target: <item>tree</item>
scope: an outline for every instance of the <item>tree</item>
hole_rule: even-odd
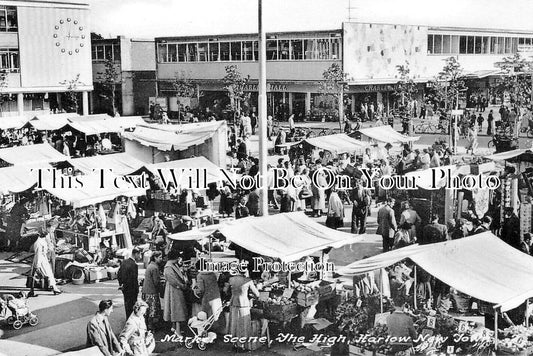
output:
[[[412,78],[410,74],[411,71],[409,66],[409,62],[407,61],[402,65],[397,65],[396,68],[400,76],[400,79],[394,92],[395,96],[400,99],[401,106],[404,107],[406,102],[411,102],[419,91],[417,85]]]
[[[71,80],[66,80],[59,83],[66,86],[66,91],[63,103],[63,108],[68,112],[78,112],[78,101],[77,88],[79,84],[84,85],[79,79],[81,74],[77,74],[75,78]]]
[[[243,106],[247,107],[247,103],[250,97],[250,93],[245,91],[246,88],[250,81],[250,76],[243,76],[239,70],[237,65],[230,65],[225,67],[226,74],[223,79],[224,87],[228,92],[231,108],[235,115],[239,114]]]
[[[102,89],[99,94],[105,100],[109,103],[111,111],[111,115],[114,117],[117,111],[116,106],[116,83],[120,80],[118,71],[114,62],[112,58],[107,58],[104,63],[104,72],[97,73],[102,86]]]
[[[192,98],[196,97],[197,93],[197,85],[190,79],[190,75],[187,74],[183,71],[179,72],[176,72],[174,81],[172,84],[177,96],[178,114],[178,119],[181,123],[180,102],[180,98]]]
[[[503,103],[505,94],[509,95],[510,102],[519,106],[526,106],[530,101],[532,88],[531,81],[531,77],[533,70],[533,61],[529,61],[522,57],[519,52],[514,55],[504,58],[503,61],[495,64],[502,69],[503,73],[497,81],[494,87],[497,95],[501,96]]]
[[[455,57],[450,57],[445,60],[445,64],[441,72],[436,77],[434,81],[430,82],[430,98],[440,104],[440,103],[444,102],[446,111],[453,109],[458,109],[460,100],[464,97],[464,93],[466,89],[463,73],[461,65]]]
[[[339,124],[342,132],[342,123],[344,119],[344,103],[347,99],[344,94],[349,90],[347,82],[348,80],[348,75],[344,73],[341,67],[338,63],[333,63],[330,67],[323,72],[323,80],[319,83],[320,87],[320,92],[324,94],[333,98],[338,102],[338,106]]]

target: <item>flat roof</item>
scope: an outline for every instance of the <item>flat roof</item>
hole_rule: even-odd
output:
[[[71,6],[80,7],[89,7],[90,5],[86,2],[81,1],[77,0],[0,0],[0,5],[26,6],[32,6],[32,7],[41,5],[45,6],[56,7],[67,7]]]
[[[166,36],[156,37],[154,41],[160,41],[185,40],[185,41],[189,40],[206,39],[221,38],[248,37],[257,37],[259,33],[244,33],[232,34],[230,33],[228,34],[199,35],[197,36]],[[298,31],[292,31],[270,32],[266,33],[267,38],[268,40],[268,36],[299,35],[320,34],[333,33],[338,34],[342,34],[342,29],[333,29],[331,30],[320,30]]]

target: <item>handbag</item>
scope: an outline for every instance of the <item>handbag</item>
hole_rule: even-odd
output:
[[[301,191],[300,191],[298,196],[300,200],[301,200],[313,197],[313,194],[309,188],[305,186],[306,187],[303,187]]]

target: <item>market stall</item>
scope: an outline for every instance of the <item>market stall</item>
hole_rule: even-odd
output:
[[[91,115],[74,117],[68,118],[68,122],[67,127],[73,129],[86,135],[97,135],[107,133],[120,133],[126,130],[133,129],[138,125],[146,124],[145,123],[141,116],[121,117],[112,117],[106,114],[99,114],[95,115]]]
[[[411,143],[419,140],[420,136],[412,137],[404,135],[395,130],[389,125],[380,126],[365,128],[359,130],[355,132],[355,137],[359,137],[362,141],[367,142],[377,141],[379,143],[388,143],[392,144],[397,143]]]
[[[148,124],[138,125],[133,132],[128,132],[124,134],[125,142],[125,152],[137,157],[143,161],[149,163],[159,163],[168,160],[175,160],[193,157],[204,156],[212,162],[221,167],[225,167],[226,163],[227,141],[227,125],[225,121],[216,121],[218,122],[200,123],[195,123],[179,125],[163,124]]]
[[[61,129],[69,123],[68,118],[78,117],[79,115],[75,113],[62,113],[58,114],[48,114],[38,115],[31,119],[26,125],[34,128],[38,131],[52,131]]]
[[[126,153],[117,153],[113,154],[69,159],[68,162],[74,169],[86,174],[91,174],[102,169],[110,170],[117,175],[128,175],[138,170],[145,165],[145,163]]]
[[[68,157],[62,154],[46,143],[38,144],[23,146],[19,146],[0,149],[0,161],[4,161],[4,165],[22,165],[31,166],[35,164],[48,163],[55,163],[67,161]]]
[[[345,153],[360,156],[364,153],[365,148],[369,147],[368,144],[355,139],[345,134],[335,134],[332,135],[309,138],[299,142],[291,143],[291,148],[289,152],[289,156],[294,157],[301,155],[307,156],[309,155],[314,159],[320,159],[320,151],[325,156],[333,158]]]
[[[11,117],[4,117],[0,118],[0,130],[6,130],[21,129],[29,121],[27,117],[21,116],[13,116]]]
[[[403,248],[358,261],[340,269],[337,273],[347,276],[357,276],[393,266],[401,266],[401,262],[408,259],[424,271],[456,290],[482,302],[493,304],[496,311],[495,328],[498,329],[497,318],[498,312],[506,312],[521,305],[529,298],[533,297],[533,281],[530,277],[530,271],[533,266],[533,258],[511,247],[489,232],[486,232],[457,240],[420,246],[416,245]],[[416,280],[417,272],[415,266],[414,279],[408,274],[406,280],[411,280],[407,289],[419,287]],[[442,312],[439,308],[438,315],[433,314],[434,320],[439,317],[450,317],[447,310]],[[452,320],[451,333],[458,332]],[[422,310],[426,304],[418,300],[418,305]],[[460,321],[468,318],[460,315],[455,318]],[[497,347],[497,332],[494,341]],[[417,307],[417,300],[413,306]],[[441,335],[445,337],[452,335]]]

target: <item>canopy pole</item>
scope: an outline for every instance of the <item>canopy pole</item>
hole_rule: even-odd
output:
[[[413,292],[414,304],[413,304],[415,311],[417,308],[417,267],[415,264],[414,269],[414,283]]]
[[[529,327],[529,299],[530,298],[526,299],[526,304],[525,319],[525,323],[526,327]]]
[[[495,307],[495,320],[494,324],[495,332],[495,350],[498,350],[498,311]]]
[[[380,272],[380,289],[379,287],[380,295],[380,312],[383,313],[383,270],[381,267]]]
[[[266,35],[263,24],[263,0],[258,0],[258,26],[259,48],[259,93],[258,97],[259,105],[258,115],[259,129],[259,161],[260,165],[259,170],[263,181],[260,190],[260,211],[262,216],[268,216],[269,212],[268,211],[268,175],[267,158],[268,152],[267,129],[267,89],[266,66]]]

